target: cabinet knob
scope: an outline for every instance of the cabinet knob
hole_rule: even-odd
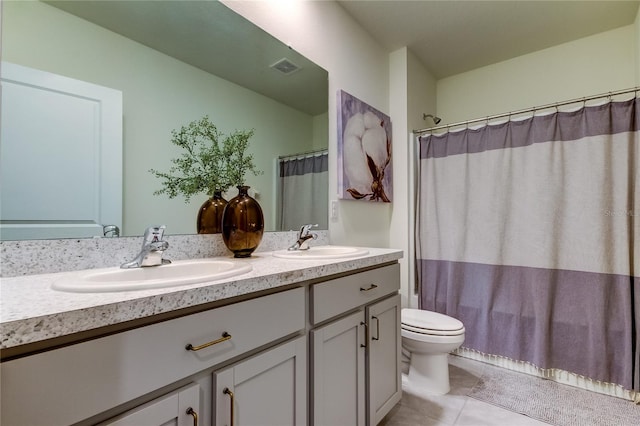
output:
[[[209,342],[203,344],[198,346],[194,346],[191,344],[187,344],[185,347],[186,350],[191,351],[197,351],[208,347],[217,344],[231,339],[233,337],[227,332],[223,332],[222,337],[213,341]]]

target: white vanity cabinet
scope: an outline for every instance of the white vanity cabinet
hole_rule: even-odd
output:
[[[301,287],[240,302],[64,347],[1,363],[1,388],[2,393],[0,423],[4,425],[43,425],[48,426],[73,424],[102,414],[117,415],[119,405],[131,408],[133,402],[148,403],[161,390],[174,391],[173,386],[182,387],[189,378],[224,365],[256,352],[261,353],[288,336],[294,337],[303,333],[306,324],[305,289]],[[211,403],[199,408],[207,418],[211,418]]]
[[[311,361],[312,367],[311,389],[312,411],[313,415],[312,422],[314,426],[348,425],[359,426],[365,426],[365,407],[366,403],[365,386],[365,354],[366,334],[364,330],[364,313],[360,311],[311,331],[310,338],[312,353]]]
[[[307,367],[307,342],[305,336],[302,336],[221,370],[213,373],[213,424],[219,426],[249,426],[253,425],[268,426],[305,426],[307,419]]]
[[[200,386],[197,384],[191,384],[162,397],[157,398],[143,405],[98,425],[100,426],[199,426],[200,404]]]
[[[368,414],[369,424],[376,426],[401,398],[401,342],[400,321],[401,308],[400,295],[396,295],[368,306],[366,310],[369,327],[368,360],[367,366],[368,378]]]
[[[310,332],[311,356],[311,380],[312,422],[314,426],[329,426],[340,424],[360,426],[377,424],[401,398],[401,376],[400,365],[401,345],[400,326],[399,265],[395,264],[316,284],[311,287],[311,323],[313,328]]]
[[[282,275],[289,283],[262,291],[240,288],[237,297],[216,299],[208,304],[177,310],[190,292],[168,293],[162,296],[172,303],[166,313],[83,332],[83,327],[73,323],[75,311],[65,312],[66,328],[80,334],[57,335],[56,339],[15,353],[0,362],[0,424],[8,426],[61,426],[65,425],[140,426],[146,425],[267,426],[365,426],[377,424],[401,398],[400,350],[400,270],[394,253],[377,264],[366,258],[359,264],[340,262],[330,266],[321,264],[312,276],[306,278],[298,265]],[[108,306],[110,314],[116,315],[129,306],[125,302]],[[132,306],[145,308],[153,299]]]

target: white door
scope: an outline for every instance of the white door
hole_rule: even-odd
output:
[[[369,395],[368,405],[369,415],[369,424],[376,425],[400,400],[402,395],[401,380],[401,331],[400,326],[401,316],[400,295],[396,295],[367,307],[367,315],[369,326],[369,355],[368,359]]]
[[[360,311],[311,331],[313,376],[312,394],[313,408],[313,426],[334,426],[338,425],[365,426],[365,362],[366,340],[364,312]]]
[[[0,238],[5,240],[26,239],[90,237],[103,234],[102,225],[116,225],[122,229],[122,93],[116,90],[3,61],[0,68],[2,85],[0,143]]]
[[[200,387],[196,384],[192,384],[159,398],[153,400],[148,403],[127,412],[115,418],[100,424],[100,426],[187,426],[198,425],[198,414],[200,411],[199,403],[200,399]]]
[[[306,336],[302,336],[294,340],[260,353],[255,356],[219,371],[214,372],[213,377],[214,384],[213,411],[214,425],[221,426],[303,426],[307,424],[307,399]]]

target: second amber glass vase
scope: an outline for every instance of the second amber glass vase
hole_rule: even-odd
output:
[[[213,196],[203,203],[199,210],[197,218],[197,234],[214,234],[222,232],[222,220],[224,209],[228,202],[222,197],[221,191],[216,191]]]
[[[238,258],[249,257],[253,251],[257,248],[261,241],[264,229],[264,218],[262,210],[259,204],[255,199],[248,195],[249,186],[238,186],[239,194],[229,201],[224,210],[222,221],[222,232],[223,240],[228,249],[234,253],[234,257]]]

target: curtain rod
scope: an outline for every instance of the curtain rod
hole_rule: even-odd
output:
[[[312,156],[328,154],[328,150],[326,149],[319,149],[321,150],[316,150],[303,152],[289,155],[279,156],[278,159],[281,160],[302,157],[310,157]]]
[[[576,99],[544,105],[536,107],[524,109],[507,113],[498,114],[480,118],[427,128],[413,131],[414,134],[422,134],[424,133],[442,129],[448,129],[454,127],[471,124],[472,123],[483,122],[506,117],[510,117],[513,115],[535,112],[538,110],[542,110],[582,102],[609,97],[640,91],[640,87],[635,87],[633,88],[625,89]]]

